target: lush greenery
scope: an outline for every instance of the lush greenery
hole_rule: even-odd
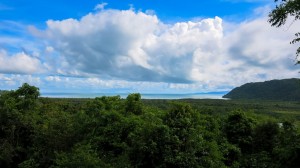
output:
[[[300,166],[300,136],[296,124],[297,120],[291,120],[286,117],[260,114],[257,110],[273,109],[277,110],[287,106],[286,112],[300,109],[300,104],[296,102],[270,102],[266,104],[261,102],[257,104],[252,102],[216,100],[179,100],[175,101],[161,100],[141,100],[141,94],[130,94],[126,99],[122,99],[118,96],[110,97],[103,97],[92,99],[61,99],[39,98],[39,91],[36,87],[25,84],[16,90],[3,92],[0,97],[0,167],[81,167],[195,167],[213,168],[218,167],[266,167],[279,168]]]
[[[274,26],[279,27],[285,24],[288,18],[292,18],[293,22],[299,20],[300,18],[300,0],[281,0],[279,5],[277,5],[275,9],[269,14],[269,21],[273,27]],[[295,34],[296,38],[291,41],[292,44],[296,43],[300,41],[300,32],[299,32]],[[299,56],[300,52],[300,46],[297,50],[297,56]],[[297,60],[297,63],[300,64],[300,60]],[[280,0],[275,0],[275,2],[278,2]]]
[[[264,82],[248,83],[234,89],[230,92],[222,97],[225,97],[223,98],[238,99],[256,99],[273,100],[277,100],[300,101],[300,79],[285,79],[283,80],[273,80]]]

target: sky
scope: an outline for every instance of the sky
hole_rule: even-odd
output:
[[[86,1],[80,0],[39,0],[0,0],[0,90],[15,89],[26,82],[39,88],[42,93],[70,92],[77,93],[129,93],[133,92],[148,93],[192,93],[228,91],[245,83],[288,78],[299,78],[299,67],[295,63],[297,45],[291,45],[290,42],[300,27],[300,23],[288,20],[286,25],[279,28],[271,27],[268,21],[268,13],[277,5],[271,0],[215,0],[205,1],[187,0],[183,1],[175,0],[171,1],[145,0],[107,0],[103,1],[93,0]]]

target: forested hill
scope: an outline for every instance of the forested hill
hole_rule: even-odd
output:
[[[253,99],[274,100],[280,100],[295,101],[299,101],[300,99],[300,79],[296,79],[294,78],[292,79],[274,80],[262,82],[250,83],[245,84],[239,87],[235,88],[227,94],[223,96],[223,98],[238,99]]]

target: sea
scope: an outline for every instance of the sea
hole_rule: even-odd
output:
[[[209,92],[207,93],[182,93],[178,94],[170,93],[166,93],[162,94],[158,93],[140,93],[143,100],[144,99],[224,99],[221,97],[229,92]],[[125,98],[131,93],[43,93],[42,92],[41,97],[60,98],[92,98],[106,96],[117,96],[118,94],[121,98]]]

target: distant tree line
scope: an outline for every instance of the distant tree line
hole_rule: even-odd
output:
[[[300,139],[298,130],[294,123],[288,120],[279,121],[273,118],[260,119],[243,111],[237,110],[230,112],[224,117],[207,114],[193,108],[188,104],[177,101],[171,103],[166,110],[150,106],[143,105],[140,94],[130,94],[126,99],[122,99],[118,96],[108,97],[104,96],[98,98],[81,101],[70,99],[59,99],[39,98],[39,88],[25,84],[18,89],[0,94],[0,167],[19,167],[23,168],[46,167],[73,167],[121,167],[159,167],[163,168],[200,167],[206,168],[227,167],[247,167],[264,168],[268,167],[277,168],[300,167]]]

